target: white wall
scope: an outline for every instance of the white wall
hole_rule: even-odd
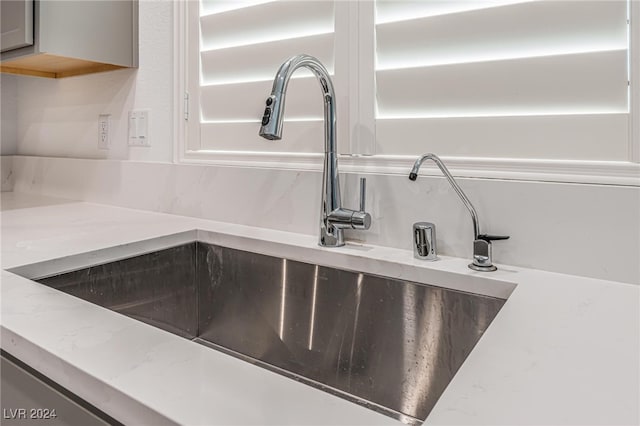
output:
[[[16,152],[22,154],[82,158],[101,158],[155,161],[172,161],[173,154],[173,2],[164,0],[140,1],[139,12],[139,69],[129,69],[97,74],[58,79],[17,76],[9,83],[18,95],[16,128],[15,132],[18,143]],[[150,139],[151,148],[131,148],[127,146],[128,112],[135,108],[151,109]],[[109,151],[98,150],[98,114],[111,114],[112,145]]]
[[[0,74],[0,108],[1,124],[0,147],[0,155],[11,155],[16,153],[18,148],[17,133],[17,110],[18,106],[17,89],[17,76],[6,74]]]
[[[45,194],[317,235],[321,173],[244,168],[166,164],[173,159],[172,3],[167,1],[141,1],[140,6],[140,69],[76,77],[58,81],[16,76],[13,88],[17,94],[17,152],[22,155],[125,160],[117,161],[70,160],[15,156],[13,167],[16,191]],[[640,284],[640,188],[635,187],[508,181],[484,179],[461,179],[460,183],[476,206],[484,232],[511,235],[511,240],[494,243],[496,262]],[[374,218],[372,229],[366,232],[350,232],[347,237],[368,243],[410,249],[412,223],[421,219],[438,224],[438,244],[442,254],[471,258],[471,228],[469,216],[443,178],[426,177],[413,184],[403,175],[369,175],[369,208]],[[151,137],[152,149],[126,147],[126,114],[130,108],[150,108],[152,112]],[[102,113],[112,113],[114,132],[113,147],[108,153],[97,150],[97,116]],[[356,207],[357,175],[347,175],[342,178],[344,205]]]

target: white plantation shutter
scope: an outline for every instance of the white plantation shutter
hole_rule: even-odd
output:
[[[430,151],[447,156],[576,160],[629,160],[628,2],[616,0],[590,1],[404,1],[376,0],[376,63],[377,111],[376,118],[377,154],[416,155]]]
[[[199,117],[189,117],[190,136],[188,150],[244,151],[259,152],[289,152],[306,153],[323,151],[323,105],[318,81],[306,70],[297,70],[289,85],[286,103],[283,141],[268,141],[258,136],[261,117],[278,67],[290,56],[305,52],[320,59],[332,74],[334,69],[334,1],[228,1],[202,0],[198,11],[199,31],[199,48],[197,60],[191,62],[199,74],[196,88],[192,82],[190,89],[191,104],[198,107]]]

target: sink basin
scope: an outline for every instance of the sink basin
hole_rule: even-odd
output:
[[[506,300],[426,285],[262,255],[196,241],[177,246],[81,269],[37,278],[40,283],[128,316],[337,395],[410,424],[419,424],[425,419],[444,390]]]

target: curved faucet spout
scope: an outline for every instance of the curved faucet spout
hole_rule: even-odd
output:
[[[324,158],[319,245],[329,247],[335,247],[344,245],[343,229],[369,229],[371,219],[369,214],[363,211],[358,211],[342,208],[340,191],[337,156],[335,92],[329,73],[319,60],[314,57],[304,54],[291,57],[280,66],[273,83],[271,95],[266,99],[266,105],[259,133],[260,136],[270,140],[280,140],[282,136],[283,118],[287,87],[292,74],[298,69],[302,67],[310,69],[319,81],[322,91],[324,106]]]
[[[336,152],[336,134],[335,91],[330,75],[324,66],[317,58],[304,54],[291,57],[280,66],[273,83],[271,95],[267,99],[259,135],[270,140],[280,140],[282,136],[283,120],[287,88],[292,75],[298,68],[307,68],[316,76],[320,84],[324,100],[325,142],[325,152]]]
[[[439,157],[432,153],[427,153],[418,158],[414,164],[410,173],[409,179],[415,181],[417,178],[419,169],[424,161],[431,160],[436,164],[447,179],[468,210],[471,216],[473,224],[474,240],[477,240],[480,234],[480,230],[479,223],[475,209],[471,203]]]

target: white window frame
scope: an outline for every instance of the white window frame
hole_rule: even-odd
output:
[[[374,18],[374,2],[348,1],[336,3],[335,36],[347,41],[336,44],[336,73],[348,73],[348,77],[336,82],[338,102],[338,146],[341,154],[339,160],[341,172],[395,174],[406,175],[416,156],[388,155],[375,155],[375,75],[373,71],[375,50]],[[628,161],[543,160],[502,158],[496,159],[461,157],[444,157],[454,176],[463,177],[514,180],[640,186],[640,1],[630,1],[630,108]],[[188,127],[184,118],[188,108],[194,108],[194,95],[190,94],[190,102],[185,102],[189,67],[198,65],[190,63],[188,45],[190,34],[188,23],[188,4],[198,0],[174,2],[174,99],[176,123],[175,127],[174,162],[188,164],[206,164],[223,166],[305,170],[322,170],[322,154],[273,153],[263,152],[188,152],[187,147]],[[426,167],[424,173],[438,175],[437,169]],[[357,99],[360,101],[349,103],[347,99]]]
[[[640,2],[636,0],[630,1],[630,16],[631,20],[630,27],[630,92],[630,116],[629,161],[637,164],[640,163]]]

